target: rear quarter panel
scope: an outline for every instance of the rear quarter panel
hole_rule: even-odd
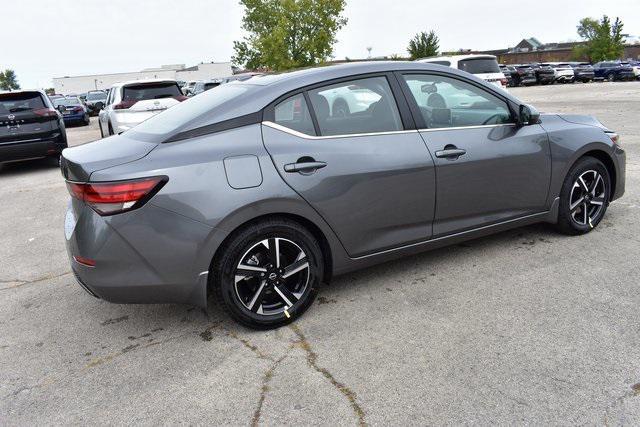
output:
[[[208,227],[210,231],[199,236],[191,236],[195,241],[189,255],[195,259],[192,270],[193,277],[209,269],[214,254],[226,237],[242,224],[265,215],[276,214],[287,214],[301,216],[316,225],[327,239],[333,256],[332,263],[337,267],[345,263],[348,258],[344,249],[331,229],[324,221],[300,196],[287,186],[277,172],[263,144],[260,125],[256,124],[219,133],[177,142],[162,144],[145,157],[135,162],[95,172],[91,176],[92,181],[119,180],[147,176],[164,175],[169,177],[167,184],[147,203],[154,207],[172,212],[198,222]],[[233,188],[229,182],[224,159],[255,156],[258,160],[262,182],[258,185],[245,188]],[[154,237],[144,242],[142,233],[140,241],[132,243],[150,252],[154,250]],[[253,175],[257,171],[246,171]]]

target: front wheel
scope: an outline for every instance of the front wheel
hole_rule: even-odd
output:
[[[610,73],[609,75],[608,73],[607,80],[610,82],[614,82],[615,80],[615,75],[612,73]]]
[[[571,235],[578,235],[587,233],[597,226],[602,219],[606,211],[611,192],[609,173],[603,163],[593,157],[584,157],[573,166],[564,181],[561,193],[558,222],[557,226],[560,232]]]
[[[221,250],[222,255],[214,262],[212,276],[213,291],[217,301],[230,316],[243,325],[256,329],[266,329],[275,328],[289,323],[304,313],[315,299],[319,285],[324,277],[323,255],[318,241],[309,231],[297,223],[286,219],[273,219],[254,224],[236,233]]]

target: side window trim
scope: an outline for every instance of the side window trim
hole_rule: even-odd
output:
[[[403,94],[405,97],[418,130],[432,130],[436,129],[440,130],[468,128],[477,128],[479,125],[471,126],[466,126],[443,128],[429,128],[423,118],[418,105],[407,83],[404,78],[405,75],[413,75],[440,76],[454,79],[473,86],[503,101],[507,106],[511,115],[511,119],[515,121],[514,112],[512,106],[512,101],[496,92],[490,91],[474,82],[451,74],[420,70],[404,70],[393,72],[396,76]],[[483,126],[507,126],[514,125],[511,123],[494,125],[480,125]]]

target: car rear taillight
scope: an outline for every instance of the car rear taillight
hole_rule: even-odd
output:
[[[137,101],[135,100],[124,100],[119,103],[114,105],[113,109],[116,110],[128,109],[129,108],[133,106]]]
[[[178,96],[174,96],[174,99],[178,100],[180,102],[184,101],[188,99],[189,98],[183,95],[176,95]]]
[[[503,87],[507,87],[508,82],[506,78],[501,78],[500,80],[501,84]]]
[[[33,110],[33,113],[39,116],[46,117],[53,117],[57,116],[57,111],[51,108],[41,108],[43,109],[39,109]]]
[[[123,181],[83,183],[67,182],[67,188],[72,197],[84,202],[102,216],[111,215],[128,211],[139,208],[143,205],[161,189],[164,184],[168,181],[167,177],[160,176]]]

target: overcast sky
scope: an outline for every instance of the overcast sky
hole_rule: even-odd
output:
[[[60,76],[132,71],[168,64],[183,63],[188,66],[204,61],[228,61],[233,53],[232,42],[242,37],[241,24],[242,8],[236,0],[6,0],[0,5],[0,69],[14,68],[23,87],[51,87],[51,78]],[[339,32],[335,52],[335,58],[362,58],[367,56],[366,46],[372,46],[372,56],[404,54],[409,39],[419,31],[434,29],[440,38],[441,49],[496,49],[515,45],[524,37],[536,37],[542,42],[577,40],[576,26],[581,17],[620,16],[625,24],[625,33],[640,36],[640,0],[582,0],[488,1],[466,0],[434,1],[420,0],[348,0],[345,15],[350,22]]]

